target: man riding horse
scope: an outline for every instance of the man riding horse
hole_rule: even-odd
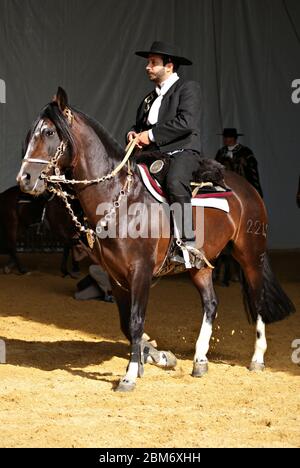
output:
[[[95,240],[94,252],[96,256],[96,262],[103,265],[110,276],[112,291],[118,305],[121,329],[130,343],[130,359],[125,374],[118,384],[117,391],[131,391],[135,388],[137,378],[143,376],[143,366],[151,357],[158,366],[170,367],[170,362],[165,352],[157,352],[153,359],[148,345],[143,338],[146,311],[152,280],[160,270],[168,251],[169,237],[165,238],[161,228],[157,236],[135,237],[117,235],[98,239],[96,228],[102,220],[106,223],[105,214],[99,215],[98,207],[109,204],[109,212],[118,215],[119,233],[128,226],[128,217],[121,213],[121,206],[133,206],[137,203],[142,203],[150,210],[154,199],[144,186],[136,170],[122,164],[124,160],[124,152],[101,124],[80,111],[69,106],[66,92],[59,88],[54,99],[42,109],[31,129],[29,143],[17,179],[22,190],[37,196],[52,188],[65,202],[66,208],[82,232]],[[230,240],[233,244],[233,253],[243,270],[243,287],[246,311],[251,321],[256,322],[256,336],[255,351],[250,364],[250,370],[259,371],[264,370],[264,356],[267,346],[265,334],[265,324],[281,320],[294,312],[295,308],[274,276],[269,264],[267,252],[267,213],[262,199],[254,188],[240,176],[232,172],[226,172],[225,181],[232,189],[232,194],[228,199],[229,212],[216,209],[207,209],[205,218],[203,251],[209,261],[214,261]],[[204,314],[200,333],[196,344],[192,376],[201,378],[208,370],[208,350],[218,303],[212,280],[212,269],[208,267],[199,268],[193,267],[190,271],[190,277],[201,296]],[[72,212],[68,198],[61,187],[61,181],[73,186],[91,228],[84,227]],[[156,219],[150,219],[150,231],[159,224]],[[160,136],[155,132],[158,126],[152,127],[155,140],[160,144]],[[173,94],[175,104],[181,105],[181,100]],[[249,221],[256,220],[255,229],[249,225]],[[147,135],[139,134],[140,144]]]
[[[154,90],[146,96],[138,108],[136,122],[127,135],[128,142],[137,137],[138,148],[168,153],[170,162],[169,170],[166,180],[166,188],[170,204],[178,203],[180,208],[173,211],[174,223],[177,229],[178,236],[183,242],[186,248],[195,252],[196,242],[195,234],[193,230],[193,223],[191,199],[192,195],[190,185],[194,175],[200,168],[201,152],[200,129],[200,85],[193,81],[185,81],[178,76],[177,72],[180,65],[192,65],[191,61],[181,56],[174,46],[161,42],[154,42],[149,51],[139,51],[135,54],[147,59],[146,71],[149,78],[156,86]],[[182,261],[181,257],[177,255],[172,260]]]

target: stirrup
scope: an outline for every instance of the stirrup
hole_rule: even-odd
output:
[[[185,265],[185,266],[187,269],[191,269],[192,267],[190,256],[189,252],[186,245],[185,244],[181,239],[177,239],[176,242],[177,245],[181,250],[183,257],[183,262]]]
[[[185,264],[186,268],[191,268],[191,266],[187,266],[190,264],[190,257],[188,252],[187,249],[183,243],[180,245],[177,244],[177,246],[173,255],[171,256],[170,261],[171,263],[180,264]]]
[[[181,239],[177,239],[176,242],[177,246],[182,250],[183,258],[178,255],[173,257],[173,261],[176,262],[178,259],[178,263],[184,263],[187,269],[195,268],[200,269],[204,266],[207,265],[209,268],[214,269],[214,266],[209,262],[204,253],[200,250],[194,247],[185,244]]]
[[[178,254],[171,257],[170,260],[171,263],[180,264],[185,264],[185,262],[183,256],[181,256],[178,252]]]

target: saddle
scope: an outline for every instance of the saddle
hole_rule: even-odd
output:
[[[224,167],[216,161],[207,159],[200,160],[199,170],[193,174],[193,180],[191,183],[191,190],[192,194],[191,203],[193,207],[202,207],[218,209],[228,213],[230,210],[227,199],[233,192],[225,185],[224,176]],[[166,185],[166,178],[170,165],[171,159],[169,155],[157,151],[153,152],[142,152],[137,155],[136,161],[141,178],[145,186],[155,199],[161,203],[168,203]],[[175,273],[194,266],[199,269],[205,265],[214,268],[206,258],[204,253],[194,249],[190,252],[183,244],[181,247],[183,255],[183,261],[184,265],[178,263],[176,252],[178,238],[176,242],[173,234],[166,257],[161,267],[155,276],[162,276],[171,272]]]
[[[199,170],[193,174],[193,180],[191,183],[192,197],[214,198],[222,197],[226,198],[233,193],[226,185],[224,179],[224,166],[212,159],[202,159],[199,164],[200,164]],[[171,161],[171,157],[167,154],[156,151],[149,152],[145,151],[137,154],[135,158],[135,162],[144,169],[149,180],[154,190],[164,197],[166,192],[166,177],[168,173]],[[157,184],[153,183],[154,180]]]

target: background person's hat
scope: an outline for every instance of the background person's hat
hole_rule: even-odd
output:
[[[137,55],[146,58],[151,54],[155,54],[167,56],[173,58],[178,64],[185,65],[192,65],[192,62],[188,59],[184,57],[182,57],[178,49],[174,46],[163,42],[157,41],[155,41],[151,46],[150,50],[146,51],[138,51],[134,53]]]
[[[240,133],[238,133],[236,128],[224,128],[223,133],[217,135],[221,135],[225,138],[238,138],[240,136],[244,136],[244,134]]]

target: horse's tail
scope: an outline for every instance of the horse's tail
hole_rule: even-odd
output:
[[[264,258],[262,276],[263,274],[263,284],[260,301],[255,301],[253,292],[243,272],[241,272],[241,280],[243,291],[245,309],[247,313],[249,321],[255,323],[257,319],[258,314],[263,318],[264,323],[268,324],[282,320],[296,311],[294,305],[287,295],[283,290],[275,276],[271,268],[268,256],[266,254]]]

